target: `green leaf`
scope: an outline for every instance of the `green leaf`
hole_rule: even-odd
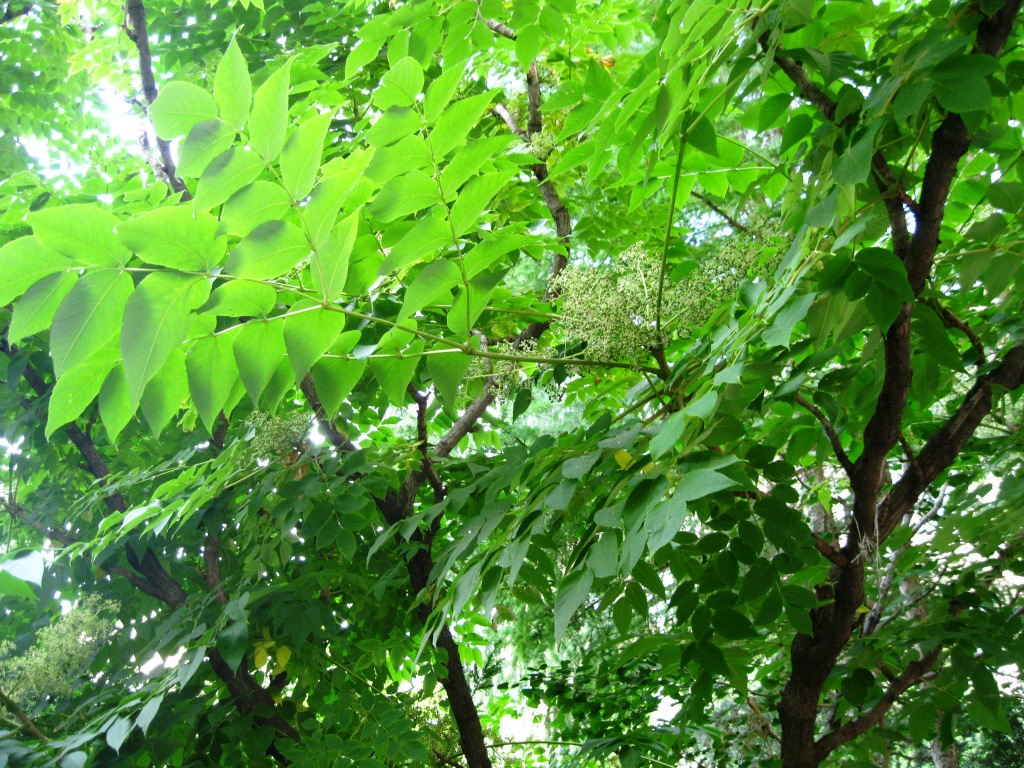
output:
[[[365,171],[366,177],[382,184],[395,177],[399,176],[412,170],[428,168],[432,165],[429,147],[424,139],[419,134],[413,134],[390,146],[376,149]]]
[[[284,187],[294,200],[303,200],[312,191],[320,166],[324,141],[333,118],[333,114],[329,113],[311,118],[296,128],[290,137],[281,154],[280,163],[281,174]]]
[[[213,314],[217,316],[239,317],[250,316],[264,317],[270,313],[277,301],[277,291],[270,285],[242,280],[230,280],[214,290],[206,304],[200,308],[200,312]]]
[[[521,69],[527,70],[543,49],[545,41],[541,28],[536,23],[519,29],[515,42],[516,57]]]
[[[730,608],[718,608],[712,618],[712,625],[721,636],[729,640],[741,640],[756,636],[757,632],[749,619],[737,610]]]
[[[109,212],[90,204],[75,204],[43,209],[28,215],[28,221],[40,243],[44,246],[63,255],[77,263],[89,266],[123,266],[131,255],[120,243],[115,233],[119,220]]]
[[[234,142],[236,135],[235,130],[221,119],[199,122],[190,131],[181,145],[177,171],[181,177],[199,177],[214,159],[229,149]]]
[[[135,410],[131,404],[126,377],[124,373],[123,364],[119,363],[108,373],[99,394],[99,409],[101,419],[111,444],[116,444],[118,436],[134,415]]]
[[[358,229],[359,217],[357,212],[338,223],[333,229],[326,244],[314,253],[311,262],[311,277],[314,287],[325,301],[334,301],[343,294],[348,275],[350,260]]]
[[[472,179],[460,193],[451,209],[451,225],[457,236],[461,236],[472,230],[478,229],[477,220],[482,212],[486,209],[498,191],[504,187],[515,171],[512,167],[504,170],[483,175]]]
[[[933,92],[940,106],[950,113],[964,113],[978,111],[986,111],[991,108],[992,94],[988,81],[982,78],[966,78],[958,80],[941,80],[934,83]]]
[[[458,293],[451,309],[447,317],[447,325],[452,332],[463,338],[469,338],[473,326],[486,306],[489,299],[504,274],[498,272],[480,274],[472,278],[468,287],[464,286]]]
[[[51,325],[58,306],[79,279],[76,272],[63,272],[47,276],[28,289],[15,306],[7,336],[9,344],[18,344],[27,337],[48,329]]]
[[[429,123],[433,123],[438,117],[454,96],[462,80],[466,65],[465,61],[458,63],[451,67],[444,70],[438,77],[434,78],[427,88],[424,103],[424,115]]]
[[[249,118],[249,145],[268,163],[274,161],[282,150],[289,121],[288,93],[291,64],[290,59],[282,68],[272,73],[255,94]]]
[[[185,271],[207,272],[222,261],[226,248],[226,239],[216,237],[218,220],[204,211],[193,212],[190,206],[172,206],[158,209],[141,215],[120,224],[117,233],[122,243],[146,262]]]
[[[242,326],[236,334],[233,345],[233,350],[239,373],[248,394],[255,405],[259,405],[260,397],[286,353],[281,322],[261,322],[253,321]]]
[[[688,515],[688,508],[683,497],[677,491],[672,497],[664,499],[656,503],[647,513],[644,519],[644,529],[648,537],[647,545],[650,553],[655,553],[662,547],[671,542],[682,527]]]
[[[434,156],[439,159],[445,156],[453,149],[463,143],[471,130],[475,127],[483,113],[489,106],[493,98],[492,93],[483,93],[455,102],[442,113],[436,125],[430,134],[430,142]]]
[[[180,346],[189,328],[191,312],[203,304],[209,295],[210,281],[206,278],[171,272],[154,272],[144,279],[128,301],[125,309],[121,347],[132,406],[138,405],[147,384],[164,365],[172,351]]]
[[[875,137],[881,125],[880,121],[875,121],[865,135],[852,145],[836,164],[832,175],[838,184],[860,184],[867,180],[871,166],[871,160],[874,153],[874,143]]]
[[[802,294],[791,299],[776,316],[772,325],[762,333],[762,341],[770,347],[778,346],[789,347],[795,325],[805,317],[815,298],[815,294]]]
[[[657,435],[650,441],[650,450],[652,458],[657,459],[672,449],[682,434],[685,424],[685,415],[681,412],[676,412],[666,419]]]
[[[6,573],[21,581],[34,584],[40,587],[45,571],[45,557],[41,551],[31,551],[25,554],[16,557],[0,560],[0,573]]]
[[[423,69],[413,57],[405,57],[394,64],[383,77],[380,85],[374,93],[373,100],[378,109],[385,110],[393,106],[409,107],[414,104],[423,87],[424,81]]]
[[[443,207],[436,207],[420,218],[406,236],[395,245],[379,267],[380,274],[387,274],[415,263],[425,256],[452,244],[451,230]]]
[[[164,697],[163,693],[149,700],[142,709],[136,718],[135,725],[145,734],[158,713]]]
[[[433,381],[435,388],[445,402],[451,407],[456,407],[458,391],[473,360],[471,355],[455,350],[448,346],[439,346],[436,351],[447,350],[442,354],[432,354],[427,356],[427,369]],[[480,343],[476,336],[470,341],[475,348]]]
[[[88,359],[67,372],[58,379],[51,394],[47,415],[46,434],[48,439],[55,430],[79,417],[100,391],[105,379],[118,360],[117,348],[113,344],[98,351]]]
[[[285,219],[287,215],[292,209],[292,200],[288,193],[278,183],[262,180],[257,180],[234,193],[226,202],[221,210],[219,234],[229,234],[243,237],[251,232],[255,227],[268,221]]]
[[[723,490],[735,487],[738,483],[730,478],[714,470],[704,469],[699,469],[685,473],[677,486],[672,498],[678,498],[683,501],[693,501]]]
[[[199,180],[193,202],[196,210],[208,210],[223,203],[241,189],[255,180],[263,171],[265,166],[256,153],[234,146],[214,159],[207,167]]]
[[[269,221],[260,225],[241,241],[229,255],[224,272],[235,277],[263,280],[277,278],[289,272],[310,253],[309,245],[302,231],[293,225],[282,221]]]
[[[442,201],[438,189],[437,182],[423,171],[415,170],[386,183],[368,209],[369,214],[383,223],[387,223],[424,209]]]
[[[295,383],[299,383],[309,370],[331,347],[345,326],[345,316],[340,312],[329,310],[311,302],[302,302],[292,307],[284,322],[283,334],[289,362],[295,375]]]
[[[686,142],[702,152],[713,157],[718,157],[719,153],[717,140],[718,136],[713,123],[706,117],[700,117],[686,129]]]
[[[564,635],[571,619],[589,594],[594,576],[593,572],[589,570],[575,571],[567,575],[558,588],[554,608],[554,627],[555,643],[559,642]]]
[[[189,393],[184,352],[179,347],[172,350],[165,363],[148,383],[141,397],[141,409],[154,436],[159,437],[162,431],[173,416],[179,412]]]
[[[214,98],[219,110],[220,117],[237,130],[244,128],[248,115],[252,98],[252,87],[247,64],[235,38],[233,38],[217,68],[214,81]]]
[[[399,323],[429,304],[443,300],[442,303],[449,303],[451,299],[451,289],[462,281],[462,273],[453,261],[438,260],[426,265],[416,276],[406,291],[401,310],[398,317]]]
[[[246,621],[232,621],[217,634],[217,649],[232,672],[237,671],[248,649],[248,633]]]
[[[606,531],[592,548],[587,559],[587,566],[593,573],[596,578],[608,578],[616,575],[618,571],[618,544],[614,532]]]
[[[58,379],[66,372],[87,361],[117,335],[121,328],[125,306],[134,289],[133,281],[130,276],[116,269],[99,269],[85,274],[68,293],[56,311],[51,332],[50,352]]]
[[[0,247],[0,273],[5,277],[0,283],[0,306],[4,306],[20,296],[37,282],[50,275],[69,270],[71,264],[67,258],[43,245],[37,237],[29,236],[13,240]]]
[[[189,350],[186,361],[186,369],[190,393],[202,420],[210,434],[214,433],[217,420],[226,403],[238,378],[238,370],[233,349],[233,338],[226,333],[204,337],[196,340]]]
[[[361,378],[366,366],[366,361],[358,359],[333,359],[323,358],[311,368],[311,374],[318,394],[326,412],[331,415],[336,414],[341,404]],[[332,353],[344,354],[332,348]],[[359,333],[353,332],[357,339]]]
[[[213,97],[205,90],[191,83],[176,81],[163,86],[157,98],[149,108],[148,113],[158,137],[168,140],[185,136],[197,123],[217,117],[217,105]]]
[[[121,717],[116,717],[107,729],[105,736],[106,741],[110,748],[118,752],[133,728],[133,724],[129,719]]]
[[[366,134],[366,141],[372,147],[380,148],[389,146],[415,133],[422,128],[422,119],[414,110],[404,107],[391,107],[382,114]]]
[[[394,405],[401,406],[406,402],[407,389],[420,359],[419,355],[425,343],[410,331],[417,328],[414,320],[406,320],[401,327],[394,327],[384,334],[377,346],[375,354],[392,355],[394,357],[374,357],[369,361],[370,368],[385,394]]]

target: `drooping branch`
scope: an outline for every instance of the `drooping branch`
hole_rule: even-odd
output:
[[[134,44],[138,52],[141,80],[147,111],[157,98],[158,94],[153,68],[152,54],[150,48],[145,7],[142,0],[127,0],[125,7],[125,21],[124,28],[127,35]],[[156,136],[156,142],[160,161],[152,163],[153,170],[157,177],[169,185],[174,192],[181,193],[184,200],[191,199],[183,181],[177,177],[177,169],[171,153],[170,143]]]

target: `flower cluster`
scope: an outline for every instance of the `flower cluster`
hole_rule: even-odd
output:
[[[257,458],[285,457],[289,456],[302,446],[311,428],[310,420],[307,415],[295,412],[282,416],[274,416],[256,410],[247,419],[245,424],[255,432],[251,442],[251,452]]]
[[[109,616],[116,612],[119,604],[90,595],[51,625],[40,630],[33,645],[22,656],[14,655],[14,645],[8,642],[0,643],[0,685],[18,701],[27,706],[43,696],[66,696],[71,694],[71,684],[88,666],[97,649],[107,640],[114,628],[114,622]]]
[[[545,162],[556,148],[556,143],[551,135],[544,133],[535,133],[517,145],[516,149],[532,156],[540,162]]]
[[[568,267],[554,282],[560,298],[564,330],[568,336],[586,342],[586,357],[597,360],[611,360],[639,364],[645,361],[651,349],[667,344],[672,335],[688,335],[705,325],[719,308],[732,300],[744,280],[769,274],[776,268],[783,252],[778,234],[770,225],[761,226],[755,221],[748,233],[737,233],[704,245],[707,250],[684,274],[673,275],[671,265],[661,288],[661,331],[658,335],[658,297],[661,268],[661,259],[639,243],[627,247],[611,264]]]
[[[647,357],[648,350],[655,342],[658,283],[661,264],[640,244],[634,244],[626,249],[611,267],[572,266],[563,270],[554,283],[559,294],[564,328],[569,337],[586,342],[586,358],[639,363]],[[672,285],[666,283],[663,298],[663,310],[674,303]]]

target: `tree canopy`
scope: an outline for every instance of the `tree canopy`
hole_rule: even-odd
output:
[[[954,766],[966,733],[978,751],[1011,750],[1012,719],[1022,643],[1024,292],[1021,0],[719,3],[712,0],[498,0],[74,2],[0,2],[0,423],[5,437],[0,564],[0,766],[461,766],[892,765],[927,748],[938,768]]]

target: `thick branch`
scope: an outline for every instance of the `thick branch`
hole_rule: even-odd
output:
[[[42,732],[14,700],[7,695],[1,688],[0,690],[0,702],[11,712],[12,712],[21,724],[23,729],[34,738],[47,743],[50,739]]]
[[[821,762],[836,749],[879,724],[901,694],[911,687],[921,682],[923,675],[932,669],[942,654],[943,646],[939,645],[925,656],[909,664],[905,670],[892,682],[884,695],[868,712],[828,733],[816,742],[814,746],[816,761]]]
[[[127,0],[125,7],[125,31],[138,50],[143,93],[147,106],[153,104],[158,94],[153,68],[152,56],[149,44],[145,6],[141,0]],[[182,199],[191,199],[185,185],[178,177],[169,142],[158,137],[156,138],[160,161],[154,164],[154,173],[177,193],[182,193]]]
[[[1024,385],[1024,343],[1019,343],[1007,352],[997,367],[977,380],[957,410],[927,442],[917,456],[917,472],[912,468],[906,472],[884,497],[878,508],[879,529],[878,534],[880,542],[892,532],[903,515],[912,509],[921,495],[934,480],[953,463],[983,419],[992,410],[994,387],[1012,391]]]

